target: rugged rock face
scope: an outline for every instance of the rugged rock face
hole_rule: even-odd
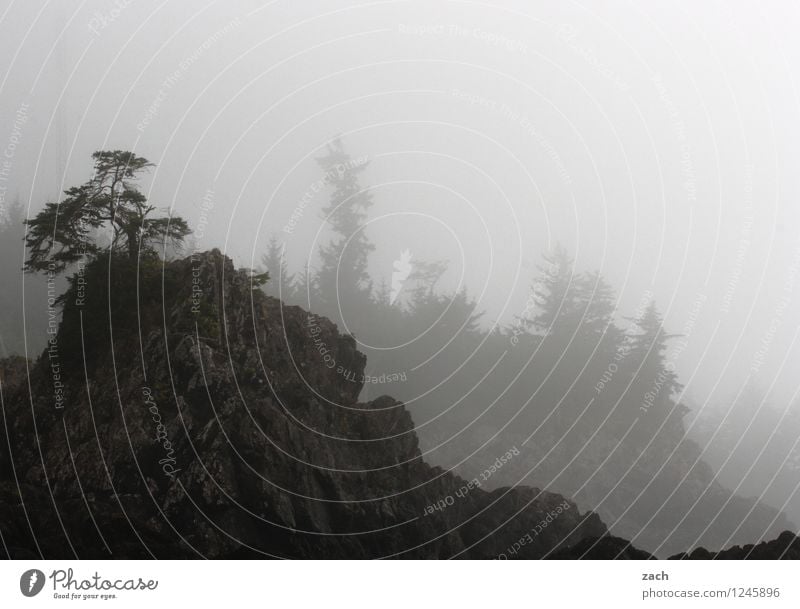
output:
[[[575,505],[554,494],[529,487],[488,491],[423,461],[411,418],[403,405],[386,396],[364,404],[357,401],[365,360],[351,337],[342,336],[330,321],[284,305],[254,289],[248,272],[234,270],[231,261],[215,251],[141,271],[139,294],[124,279],[124,269],[88,269],[85,279],[68,293],[58,337],[31,368],[29,384],[22,361],[2,367],[4,425],[0,427],[0,517],[3,547],[11,557],[82,558],[282,557],[303,558],[494,558],[512,549],[516,558],[536,558],[607,533],[597,514],[580,514]],[[111,276],[111,295],[100,279]]]
[[[670,557],[671,560],[710,560],[714,559],[729,560],[759,560],[800,559],[800,537],[786,530],[778,538],[771,541],[732,547],[719,552],[711,552],[702,548],[697,549],[689,553],[683,553]]]
[[[637,546],[662,558],[698,545],[716,549],[728,544],[739,544],[771,539],[794,526],[783,513],[755,498],[740,496],[725,488],[716,479],[715,472],[702,458],[702,448],[693,442],[685,441],[677,445],[657,437],[630,473],[623,477],[620,473],[631,468],[625,456],[612,454],[612,438],[597,439],[606,445],[593,453],[590,447],[584,460],[574,468],[584,470],[574,474],[575,481],[593,480],[581,491],[576,483],[559,485],[555,489],[575,498],[580,506],[598,506],[597,511],[614,536],[630,540]],[[611,453],[611,458],[604,462],[600,458]]]
[[[714,552],[701,548],[671,556],[670,560],[800,560],[800,537],[786,530],[775,540],[742,546],[737,545],[722,551]],[[549,558],[563,560],[651,560],[657,557],[634,547],[629,541],[608,534],[598,538],[587,538],[570,547],[552,553]]]
[[[559,560],[651,560],[657,558],[646,552],[635,548],[627,540],[609,535],[605,535],[599,538],[585,539],[571,547],[554,553],[551,558]]]

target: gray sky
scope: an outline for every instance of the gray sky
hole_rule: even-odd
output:
[[[329,139],[341,133],[350,154],[371,159],[362,180],[373,188],[375,203],[367,233],[377,245],[374,274],[388,278],[400,251],[410,249],[416,259],[449,259],[452,288],[462,279],[490,319],[510,320],[523,309],[535,262],[557,240],[576,253],[578,269],[599,269],[619,291],[621,314],[628,315],[651,292],[666,315],[669,330],[688,336],[673,358],[694,400],[725,401],[750,377],[786,404],[797,390],[800,250],[798,68],[797,17],[791,4],[772,15],[759,2],[473,2],[223,1],[186,3],[139,0],[52,2],[3,0],[0,4],[0,149],[5,202],[18,197],[34,211],[63,188],[88,178],[91,151],[104,148],[131,149],[159,164],[147,185],[153,202],[185,216],[194,227],[205,221],[200,247],[221,246],[243,266],[258,258],[272,232],[285,240],[294,268],[327,237],[320,217],[321,195],[306,207],[291,234],[282,230],[304,196],[322,176],[314,160]]]

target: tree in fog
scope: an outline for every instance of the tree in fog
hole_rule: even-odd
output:
[[[682,388],[673,365],[667,360],[669,340],[678,336],[665,332],[662,318],[654,301],[651,301],[639,316],[633,320],[635,324],[635,331],[628,334],[628,372],[631,376],[630,404],[632,413],[640,419],[648,430],[652,431],[655,425],[659,425],[671,414],[680,419],[686,411],[685,407],[675,404],[673,398]]]
[[[437,287],[447,268],[447,263],[440,261],[417,261],[407,281],[412,285],[409,291],[408,313],[410,330],[415,336],[425,334],[422,342],[442,346],[456,337],[460,340],[481,332],[479,322],[483,314],[477,310],[476,302],[468,295],[466,288],[451,294],[442,293]]]
[[[20,271],[25,259],[24,242],[25,233],[24,210],[19,202],[15,201],[12,205],[6,208],[0,220],[0,283],[3,287],[0,291],[0,309],[3,313],[0,319],[0,357],[37,351],[45,342],[48,318],[47,309],[47,284],[45,278],[28,273],[23,275]],[[27,304],[27,310],[23,312],[23,303]]]
[[[582,338],[593,341],[612,335],[615,341],[622,339],[622,332],[613,325],[616,313],[616,296],[612,287],[598,272],[596,271],[579,276],[575,282],[574,296],[575,308],[579,317]]]
[[[538,266],[540,274],[532,289],[537,307],[537,313],[532,319],[526,318],[518,320],[523,324],[544,335],[555,335],[564,326],[563,322],[567,320],[574,320],[577,309],[577,304],[575,300],[575,283],[574,262],[564,247],[557,243],[552,253],[543,255],[544,264]]]
[[[649,379],[659,379],[661,392],[665,397],[670,397],[680,390],[681,386],[678,382],[674,368],[666,363],[666,355],[669,340],[678,336],[666,333],[663,326],[663,320],[654,301],[650,301],[640,316],[634,320],[636,325],[636,332],[629,335],[629,339],[631,360],[638,363],[638,376]]]
[[[65,198],[59,202],[50,202],[33,218],[28,220],[25,243],[29,251],[24,270],[46,272],[49,280],[73,266],[76,271],[67,279],[67,290],[52,301],[62,307],[62,318],[57,336],[60,347],[64,352],[83,354],[83,358],[66,359],[63,364],[65,370],[103,356],[112,337],[111,327],[116,339],[136,335],[137,329],[162,320],[147,319],[131,298],[152,299],[169,289],[169,274],[163,272],[156,246],[160,240],[163,245],[178,246],[190,231],[186,222],[180,217],[158,216],[137,185],[139,178],[153,164],[131,152],[116,150],[93,153],[94,171],[90,180],[65,191]]]
[[[408,279],[408,283],[412,286],[409,290],[409,312],[412,317],[418,318],[427,318],[430,311],[438,309],[439,296],[437,292],[436,287],[447,269],[446,263],[441,261],[417,261]],[[431,322],[437,319],[435,315],[426,322]]]
[[[13,353],[20,353],[22,345],[19,325],[22,315],[22,301],[21,294],[22,278],[19,270],[23,257],[21,253],[24,234],[24,217],[18,203],[8,208],[0,219],[0,258],[3,262],[0,273],[3,289],[0,293],[0,304],[3,314],[0,324],[0,357],[5,357]]]
[[[285,257],[285,250],[283,245],[278,241],[277,237],[273,235],[270,239],[266,253],[261,256],[261,265],[263,269],[267,274],[269,279],[262,289],[269,295],[287,301],[293,300],[295,289],[295,279],[293,274],[289,273],[287,263]]]
[[[316,159],[324,171],[324,182],[331,186],[330,202],[322,209],[323,217],[330,226],[334,234],[332,241],[320,250],[320,267],[314,279],[314,287],[323,312],[338,318],[337,312],[340,304],[344,311],[362,306],[369,300],[373,286],[368,271],[368,258],[374,247],[364,232],[364,226],[373,201],[370,193],[361,186],[358,177],[367,167],[367,163],[359,163],[345,151],[340,140],[336,139],[329,144],[325,155]]]
[[[142,173],[154,165],[147,160],[131,152],[116,150],[112,151],[98,151],[93,154],[94,170],[92,178],[83,184],[66,190],[64,199],[59,202],[50,202],[33,218],[27,221],[26,244],[30,253],[25,265],[27,270],[62,272],[70,265],[87,256],[95,256],[102,250],[95,238],[99,230],[106,229],[111,233],[111,250],[126,253],[129,260],[134,261],[141,252],[154,252],[153,244],[158,241],[179,244],[189,232],[187,223],[180,217],[154,217],[155,207],[151,206],[136,184]]]

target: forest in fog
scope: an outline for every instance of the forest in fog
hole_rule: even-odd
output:
[[[319,212],[332,229],[333,239],[314,256],[299,263],[287,260],[285,239],[292,235],[273,233],[259,268],[270,273],[266,293],[331,319],[354,338],[367,357],[367,370],[360,378],[325,356],[325,346],[320,344],[320,364],[333,367],[348,380],[365,384],[361,395],[367,400],[388,393],[404,401],[411,411],[428,460],[472,477],[511,447],[527,446],[529,456],[505,467],[490,483],[491,487],[525,483],[565,493],[587,509],[595,509],[650,551],[678,548],[687,539],[673,531],[675,513],[705,521],[727,513],[738,500],[706,501],[715,491],[709,463],[722,472],[719,479],[738,494],[760,498],[778,510],[800,515],[800,501],[796,498],[798,410],[767,405],[754,388],[740,398],[740,412],[730,417],[728,409],[687,403],[676,365],[697,320],[690,314],[683,328],[666,328],[652,292],[645,291],[636,310],[621,311],[613,286],[597,271],[579,272],[565,247],[550,243],[529,279],[530,288],[525,305],[510,323],[488,325],[468,290],[444,291],[439,282],[447,270],[447,261],[414,259],[409,250],[398,252],[390,280],[371,278],[368,265],[374,247],[365,228],[374,199],[359,175],[368,165],[355,163],[337,139],[318,161],[330,191],[329,203]]]
[[[571,496],[581,508],[597,511],[615,532],[653,553],[668,555],[704,540],[746,540],[784,521],[779,512],[800,516],[795,490],[798,477],[797,410],[768,404],[755,388],[738,397],[739,414],[723,406],[690,404],[676,365],[697,320],[690,314],[683,328],[666,328],[653,293],[645,290],[635,310],[621,310],[614,288],[598,271],[578,271],[569,251],[559,243],[529,245],[544,248],[530,276],[527,301],[508,324],[488,324],[467,286],[451,292],[441,286],[449,262],[414,258],[414,242],[395,259],[390,278],[370,276],[370,260],[375,247],[366,226],[375,200],[361,174],[370,166],[362,157],[353,158],[337,138],[317,160],[327,203],[317,211],[330,228],[330,240],[305,261],[288,260],[285,247],[291,231],[273,232],[254,272],[268,278],[261,288],[268,295],[309,311],[305,330],[321,366],[360,388],[364,401],[391,394],[411,411],[425,460],[493,488],[526,484]],[[12,207],[2,225],[4,309],[2,340],[3,354],[36,356],[54,326],[52,302],[67,286],[60,275],[20,273],[25,227],[20,207]],[[318,317],[326,317],[354,339],[368,360],[362,373],[335,360],[328,345],[318,337]],[[183,248],[164,250],[167,258],[185,255],[193,243],[191,235]],[[745,523],[753,513],[759,516],[754,527]],[[503,454],[502,467],[491,467]]]
[[[0,90],[0,245],[0,524],[5,553],[21,557],[230,558],[467,558],[712,557],[711,551],[787,556],[800,551],[800,391],[795,372],[800,361],[798,120],[794,81],[796,26],[745,4],[686,7],[609,5],[607,22],[582,5],[525,2],[447,3],[212,2],[197,11],[176,4],[124,3],[111,18],[101,0],[74,9],[13,3],[6,13],[31,28],[9,28],[0,14],[0,54],[7,72]]]

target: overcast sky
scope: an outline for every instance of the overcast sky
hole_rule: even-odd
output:
[[[220,247],[245,266],[259,257],[271,233],[285,241],[294,269],[327,237],[320,214],[322,191],[303,209],[290,234],[284,230],[303,197],[323,175],[314,160],[337,133],[353,157],[367,156],[371,165],[361,176],[376,200],[366,231],[377,246],[373,272],[388,278],[400,251],[410,249],[415,259],[449,259],[451,287],[462,279],[490,320],[510,320],[523,309],[535,265],[543,251],[560,241],[576,254],[578,269],[599,269],[619,291],[621,315],[628,315],[651,293],[666,314],[668,330],[688,336],[674,360],[696,402],[728,400],[749,379],[774,392],[774,401],[787,404],[798,388],[800,300],[800,140],[798,19],[789,3],[773,16],[758,2],[472,2],[226,1],[182,3],[146,0],[0,1],[0,193],[6,203],[18,195],[31,214],[66,187],[89,178],[91,151],[106,148],[131,149],[159,164],[145,184],[155,205],[173,209],[196,227],[205,220],[201,248]]]

